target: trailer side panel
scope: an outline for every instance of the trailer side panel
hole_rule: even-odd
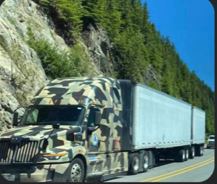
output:
[[[134,92],[133,99],[134,97],[133,112],[133,145],[134,149],[155,148],[166,148],[186,145],[190,145],[191,141],[191,105],[183,101],[177,99],[164,93],[160,92],[149,87],[144,85],[137,84],[134,88]]]
[[[204,144],[205,140],[205,112],[198,108],[194,107],[193,107],[192,111],[193,121],[192,120],[193,125],[192,128],[193,126],[192,137],[192,143],[195,144]]]

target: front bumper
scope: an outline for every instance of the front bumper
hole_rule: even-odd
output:
[[[0,165],[0,181],[9,181],[28,182],[47,182],[52,181],[50,182],[55,182],[67,181],[67,173],[70,163],[64,163],[60,164],[56,164],[36,165],[27,166],[23,165],[16,165],[4,166]]]

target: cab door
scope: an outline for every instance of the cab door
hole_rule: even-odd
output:
[[[112,140],[110,134],[110,129],[108,125],[104,124],[103,118],[105,114],[106,110],[107,109],[102,109],[95,107],[91,107],[90,109],[87,126],[87,141],[88,159],[90,162],[90,168],[92,173],[97,173],[108,174],[112,167],[111,164],[110,152],[112,151]],[[100,120],[101,119],[100,123],[96,124],[96,117],[93,115],[97,113],[96,112],[101,114]]]

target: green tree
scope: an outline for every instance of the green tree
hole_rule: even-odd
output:
[[[82,32],[87,28],[91,23],[96,29],[100,27],[107,31],[113,47],[112,52],[112,56],[114,59],[114,73],[119,78],[131,79],[136,82],[145,82],[149,85],[201,108],[206,111],[206,131],[209,133],[214,133],[214,92],[198,78],[196,74],[189,69],[179,56],[174,45],[169,39],[162,36],[153,23],[149,21],[149,15],[146,3],[142,5],[140,0],[51,0],[35,0],[46,10],[52,19],[56,27],[57,32],[72,46],[72,52],[60,54],[57,48],[50,46],[43,42],[34,43],[33,47],[37,52],[41,59],[46,72],[49,76],[54,77],[61,76],[82,75],[87,71],[87,67],[83,67],[88,59],[82,56],[82,51],[77,46],[76,41],[81,39]],[[157,75],[158,80],[155,79],[147,82],[144,78],[147,68]]]

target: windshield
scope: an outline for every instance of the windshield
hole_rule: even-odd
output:
[[[23,118],[21,122],[21,125],[52,125],[58,123],[62,125],[76,125],[80,124],[83,117],[84,112],[84,108],[81,106],[74,106],[60,105],[58,106],[32,106],[27,109],[26,110]]]

